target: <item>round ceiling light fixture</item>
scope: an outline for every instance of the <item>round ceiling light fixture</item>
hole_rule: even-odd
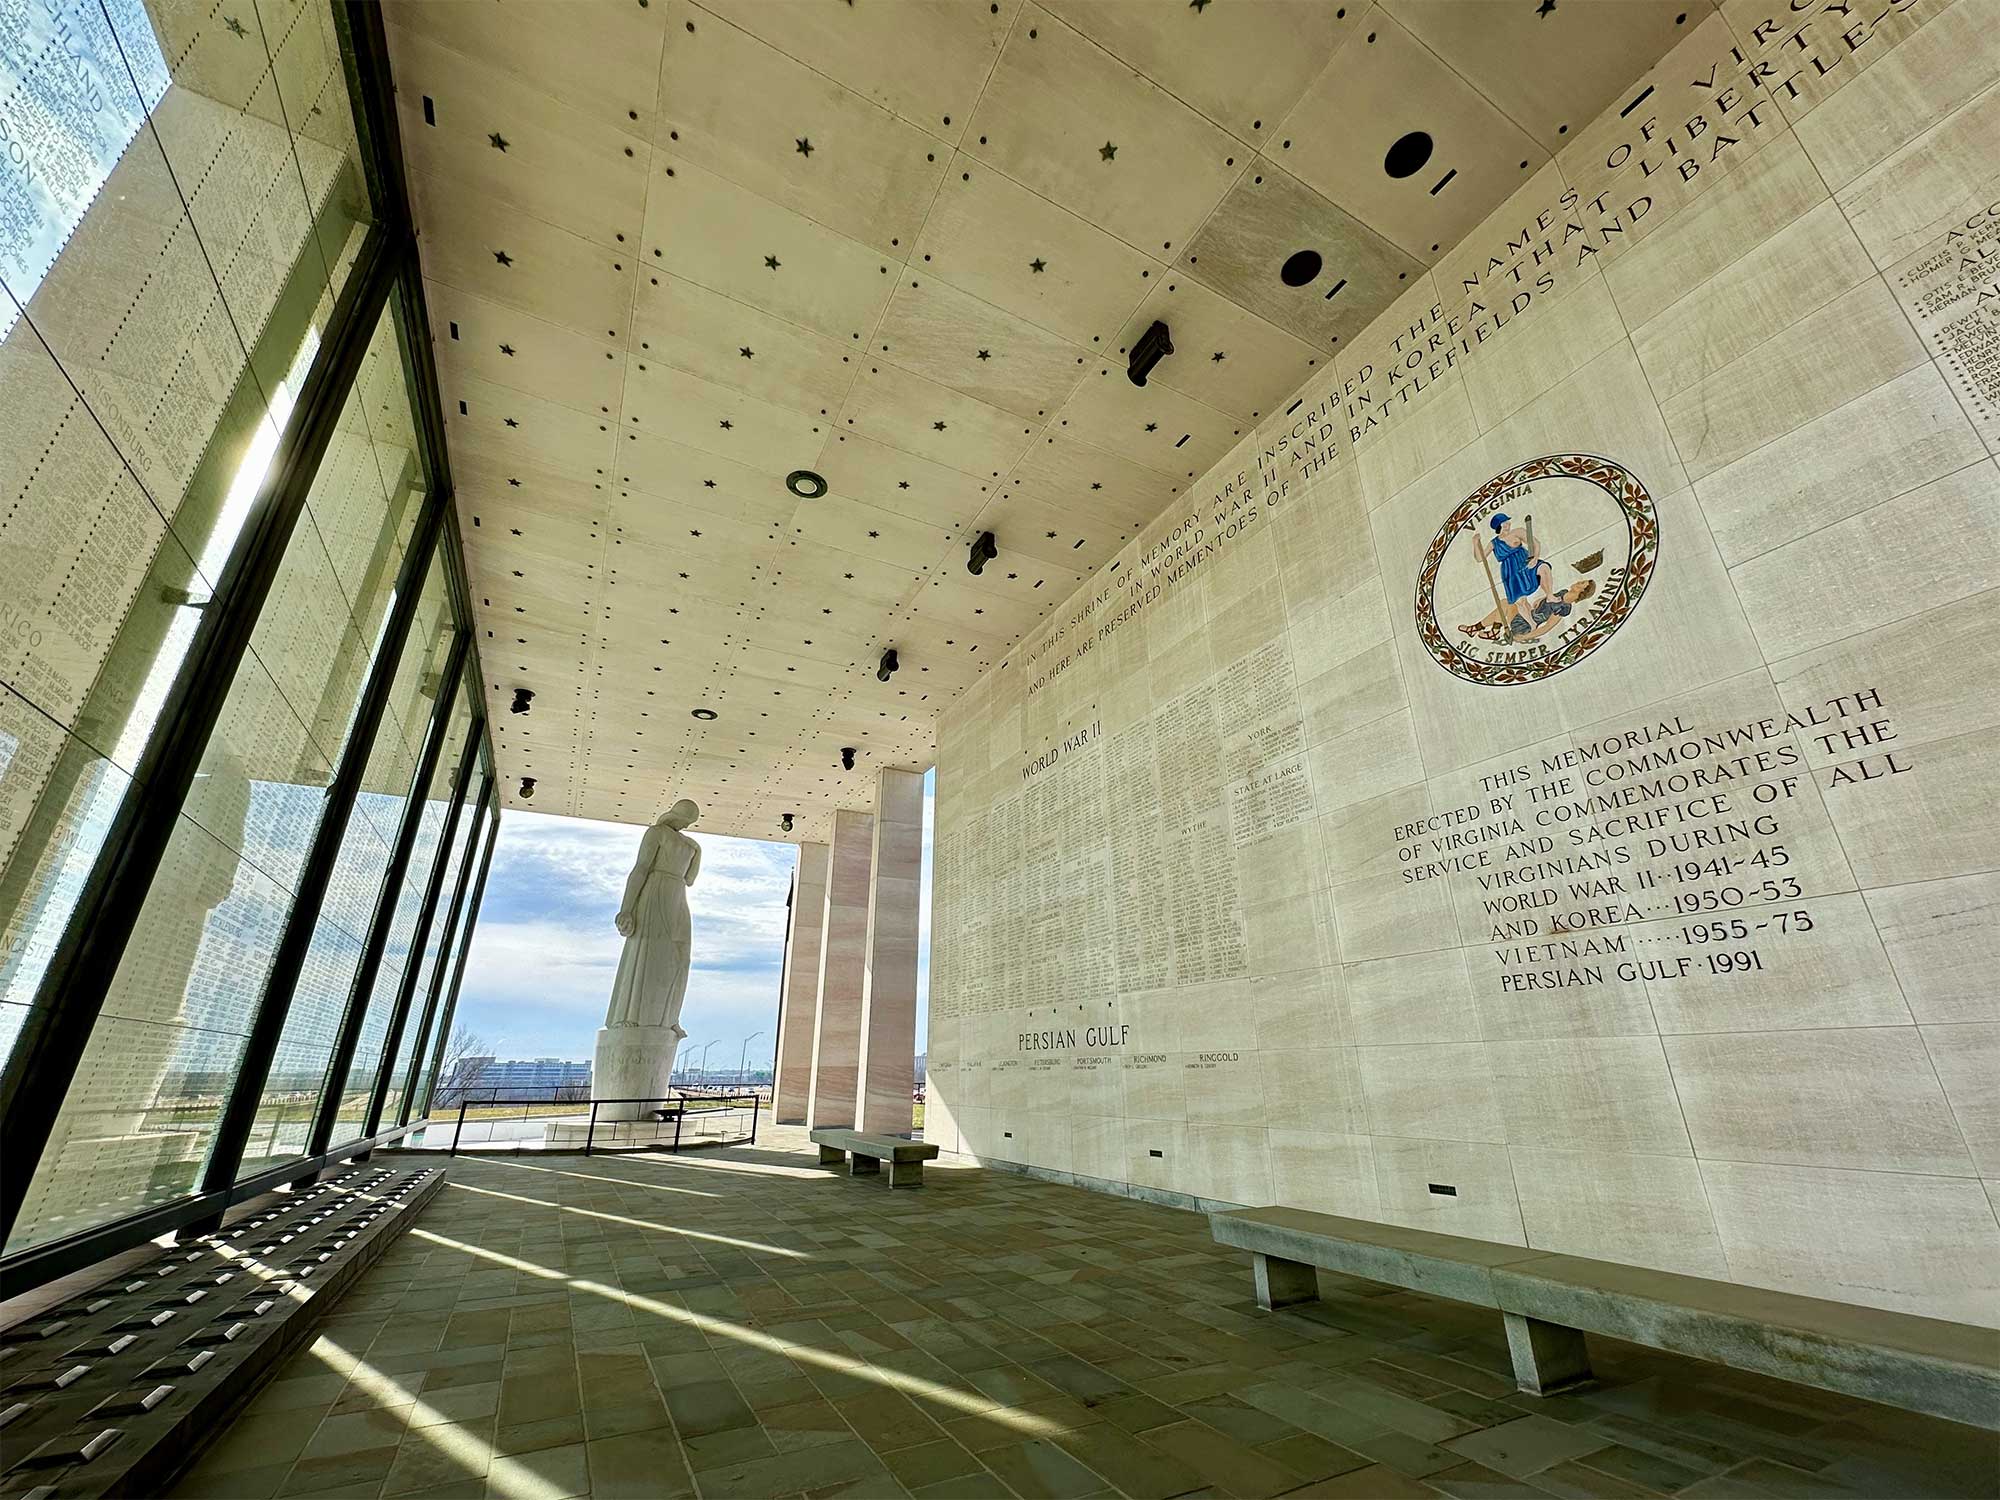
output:
[[[793,471],[786,476],[785,485],[790,492],[800,499],[816,499],[826,494],[829,488],[826,480],[814,471],[802,469]]]
[[[1311,249],[1302,249],[1289,256],[1282,265],[1280,272],[1281,281],[1289,287],[1302,287],[1308,285],[1319,276],[1323,266],[1323,259],[1319,252]]]
[[[1433,154],[1434,145],[1432,137],[1424,131],[1412,131],[1402,136],[1391,145],[1384,157],[1384,170],[1389,177],[1398,179],[1407,178],[1423,168]]]
[[[704,721],[714,721],[719,717],[715,710],[707,708],[697,708],[691,711],[692,717]]]

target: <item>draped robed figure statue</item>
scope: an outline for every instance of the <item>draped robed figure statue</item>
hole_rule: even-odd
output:
[[[607,1008],[605,1025],[598,1034],[592,1092],[596,1098],[665,1101],[678,1046],[687,1033],[678,1025],[685,996],[691,955],[691,925],[687,894],[700,869],[700,845],[684,831],[700,816],[696,803],[682,798],[646,830],[624,890],[615,925],[625,940]],[[652,1104],[633,1103],[600,1107],[600,1120],[640,1119]]]

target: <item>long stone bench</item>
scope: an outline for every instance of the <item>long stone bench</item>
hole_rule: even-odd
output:
[[[889,1187],[920,1187],[922,1183],[922,1163],[939,1157],[940,1149],[936,1144],[896,1136],[869,1134],[846,1129],[821,1127],[809,1130],[809,1138],[819,1146],[819,1160],[822,1165],[839,1165],[845,1157],[850,1159],[850,1175],[879,1174],[882,1162],[888,1162]]]
[[[1317,1267],[1501,1311],[1520,1390],[1542,1396],[1592,1379],[1584,1334],[1594,1333],[1983,1427],[2000,1430],[2000,1331],[1667,1272],[1281,1207],[1211,1213],[1212,1231],[1217,1242],[1252,1252],[1256,1301],[1269,1310],[1317,1299]]]

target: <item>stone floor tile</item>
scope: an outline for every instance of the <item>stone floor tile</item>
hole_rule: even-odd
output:
[[[586,1446],[582,1441],[513,1456],[490,1466],[487,1479],[487,1494],[490,1500],[522,1500],[522,1496],[531,1495],[538,1500],[560,1500],[565,1497],[587,1494],[591,1489]]]
[[[1442,1446],[1490,1469],[1522,1479],[1563,1460],[1581,1457],[1599,1447],[1595,1434],[1542,1417],[1528,1416],[1443,1442]]]
[[[958,1476],[923,1487],[910,1489],[910,1494],[920,1500],[1013,1500],[1013,1492],[995,1475],[983,1469],[975,1474]]]
[[[662,1392],[676,1429],[683,1441],[710,1433],[757,1424],[755,1415],[730,1381],[714,1380],[672,1387]]]
[[[1191,1465],[1146,1442],[1142,1437],[1109,1426],[1070,1433],[1056,1440],[1069,1454],[1128,1496],[1173,1496],[1201,1486],[1205,1477]]]
[[[1560,1500],[1647,1500],[1665,1493],[1587,1467],[1575,1461],[1567,1460],[1537,1472],[1533,1479],[1535,1487]]]
[[[1612,1443],[1581,1456],[1574,1463],[1594,1472],[1620,1479],[1647,1489],[1665,1493],[1675,1492],[1703,1477],[1703,1472],[1672,1461],[1657,1454]]]
[[[441,1442],[428,1440],[422,1432],[412,1432],[399,1447],[382,1486],[381,1495],[390,1500],[449,1484],[469,1485],[482,1493],[490,1464],[491,1447],[477,1440]]]
[[[327,1456],[302,1458],[295,1463],[279,1491],[282,1497],[359,1489],[376,1495],[392,1466],[398,1450],[394,1445]]]
[[[411,1407],[408,1418],[409,1426],[414,1429],[445,1423],[470,1423],[482,1418],[497,1418],[501,1384],[495,1381],[425,1391]]]
[[[1463,1462],[1462,1455],[1399,1432],[1379,1432],[1354,1438],[1348,1445],[1373,1461],[1394,1469],[1410,1477],[1424,1477]]]
[[[1016,1495],[1041,1497],[1045,1500],[1077,1500],[1101,1487],[1102,1479],[1055,1444],[1044,1439],[1033,1439],[988,1450],[979,1457]]]
[[[1140,1440],[1194,1469],[1206,1482],[1245,1500],[1283,1494],[1301,1485],[1303,1477],[1280,1462],[1201,1423],[1190,1420],[1149,1431]]]
[[[689,1465],[698,1476],[705,1470],[739,1464],[756,1459],[771,1457],[779,1451],[768,1433],[758,1425],[733,1428],[685,1439],[682,1445]]]
[[[705,1471],[700,1480],[700,1492],[705,1500],[725,1500],[725,1496],[756,1500],[769,1496],[804,1492],[808,1486],[836,1485],[877,1476],[892,1484],[880,1459],[859,1440],[853,1438]]]
[[[304,1459],[334,1457],[366,1449],[397,1446],[408,1429],[408,1406],[327,1416],[313,1432],[299,1456]]]
[[[522,1454],[546,1448],[566,1446],[582,1442],[586,1436],[581,1415],[571,1415],[520,1424],[497,1424],[494,1442],[496,1452],[503,1454]]]
[[[1369,1458],[1311,1433],[1293,1432],[1288,1436],[1259,1445],[1258,1450],[1309,1481],[1328,1479],[1369,1465]]]
[[[1544,1500],[1546,1493],[1526,1480],[1513,1477],[1476,1463],[1468,1462],[1426,1476],[1424,1482],[1455,1500]]]
[[[945,1436],[942,1428],[915,1405],[895,1391],[878,1391],[833,1402],[834,1406],[850,1427],[878,1454],[885,1454],[896,1449],[931,1443]]]
[[[1254,1446],[1270,1442],[1300,1430],[1296,1426],[1227,1394],[1183,1404],[1181,1410],[1187,1415],[1214,1427],[1239,1442]]]
[[[954,1441],[942,1437],[933,1441],[880,1454],[882,1461],[892,1476],[907,1489],[915,1489],[950,1479],[984,1472],[980,1461]]]
[[[1289,1496],[1312,1497],[1316,1500],[1436,1500],[1441,1493],[1427,1484],[1378,1465],[1372,1465],[1292,1490]]]
[[[669,1431],[656,1430],[593,1440],[585,1445],[592,1495],[603,1500],[668,1500],[696,1494],[695,1485],[680,1444]]]

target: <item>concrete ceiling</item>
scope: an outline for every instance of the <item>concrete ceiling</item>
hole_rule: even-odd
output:
[[[1710,0],[997,0],[390,0],[385,13],[506,805],[642,822],[683,794],[703,804],[702,829],[738,835],[826,839],[834,807],[869,805],[875,767],[929,765],[937,713],[1392,301],[1405,277],[1438,259],[1701,18]],[[1141,390],[1124,376],[1126,348],[1156,318],[1169,322],[1177,351]],[[970,542],[991,529],[1001,552],[977,579],[964,566]],[[824,475],[829,493],[800,501],[783,484],[796,468]],[[1321,255],[1319,274],[1291,287],[1279,271],[1301,249]],[[885,685],[875,665],[892,645],[902,667]],[[535,691],[531,713],[508,713],[514,687]]]

